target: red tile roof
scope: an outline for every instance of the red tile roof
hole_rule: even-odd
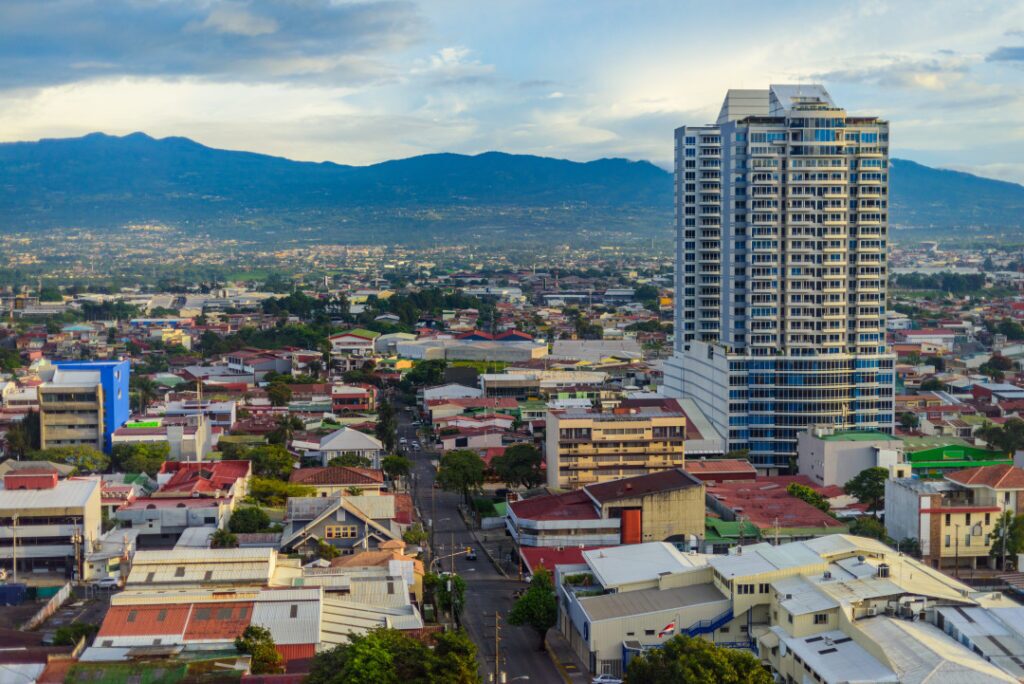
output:
[[[251,621],[253,609],[253,602],[214,602],[196,604],[192,606],[192,612],[186,628],[184,637],[186,641],[207,640],[218,640],[233,639],[242,634]]]
[[[383,483],[383,473],[379,470],[365,468],[341,466],[332,467],[319,467],[303,468],[293,471],[289,477],[289,481],[295,484],[318,485],[379,485]]]
[[[736,480],[717,483],[707,482],[707,495],[733,511],[742,514],[745,518],[762,529],[773,527],[777,523],[780,528],[810,528],[843,527],[842,523],[819,509],[789,494],[785,489],[793,482],[818,489],[807,476],[787,476],[763,477],[756,480]]]
[[[551,572],[556,565],[579,564],[585,563],[582,556],[584,551],[596,550],[604,547],[565,547],[561,548],[547,547],[520,547],[520,554],[528,570],[532,573],[539,567],[544,567]]]
[[[414,505],[411,495],[406,493],[395,493],[394,497],[395,515],[394,520],[400,524],[412,524],[414,517]]]
[[[189,616],[191,605],[147,605],[113,606],[108,610],[96,638],[111,637],[182,634]]]
[[[228,460],[212,462],[181,462],[167,461],[161,467],[160,474],[172,473],[171,478],[159,488],[156,496],[181,496],[212,495],[218,492],[226,494],[238,479],[247,477],[251,472],[251,462],[244,460]]]
[[[1013,490],[1024,489],[1024,469],[1008,465],[994,465],[971,468],[948,474],[946,479],[968,486],[983,486],[1003,490],[1008,489]]]

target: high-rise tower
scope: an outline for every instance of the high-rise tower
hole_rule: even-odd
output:
[[[811,425],[891,431],[893,424],[894,359],[885,344],[886,253],[888,226],[888,123],[876,117],[851,116],[835,104],[823,86],[773,85],[767,90],[729,90],[715,125],[681,127],[675,131],[676,272],[675,277],[675,350],[665,374],[666,393],[692,398],[721,432],[732,450],[747,449],[753,464],[769,470],[786,469],[796,452],[796,433]]]

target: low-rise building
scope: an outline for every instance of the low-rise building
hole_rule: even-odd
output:
[[[797,464],[799,474],[807,476],[819,486],[842,486],[865,469],[876,467],[888,468],[903,461],[903,444],[900,439],[889,434],[875,431],[837,431],[831,427],[814,427],[797,434]]]
[[[384,455],[384,447],[381,441],[370,435],[348,427],[343,427],[326,435],[313,435],[297,437],[291,441],[291,448],[305,458],[319,460],[323,466],[327,466],[331,459],[346,454],[353,454],[368,459],[372,468],[379,469],[381,459]]]
[[[382,471],[373,469],[342,466],[334,467],[317,467],[296,469],[289,475],[289,482],[293,484],[315,487],[317,497],[325,497],[349,493],[356,488],[362,494],[378,494],[386,488]]]

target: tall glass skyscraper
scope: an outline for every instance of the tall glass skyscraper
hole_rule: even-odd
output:
[[[766,90],[729,90],[715,125],[683,126],[675,131],[676,272],[675,277],[675,349],[665,371],[665,393],[693,399],[727,440],[730,450],[746,449],[753,464],[770,472],[786,471],[796,453],[796,433],[812,425],[891,432],[894,418],[894,358],[885,343],[888,212],[888,123],[876,117],[847,115],[821,85],[774,85]]]

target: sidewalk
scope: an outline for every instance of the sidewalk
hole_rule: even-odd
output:
[[[564,636],[556,629],[550,629],[545,638],[545,643],[547,651],[566,684],[590,684],[591,678],[586,667],[579,659]]]

